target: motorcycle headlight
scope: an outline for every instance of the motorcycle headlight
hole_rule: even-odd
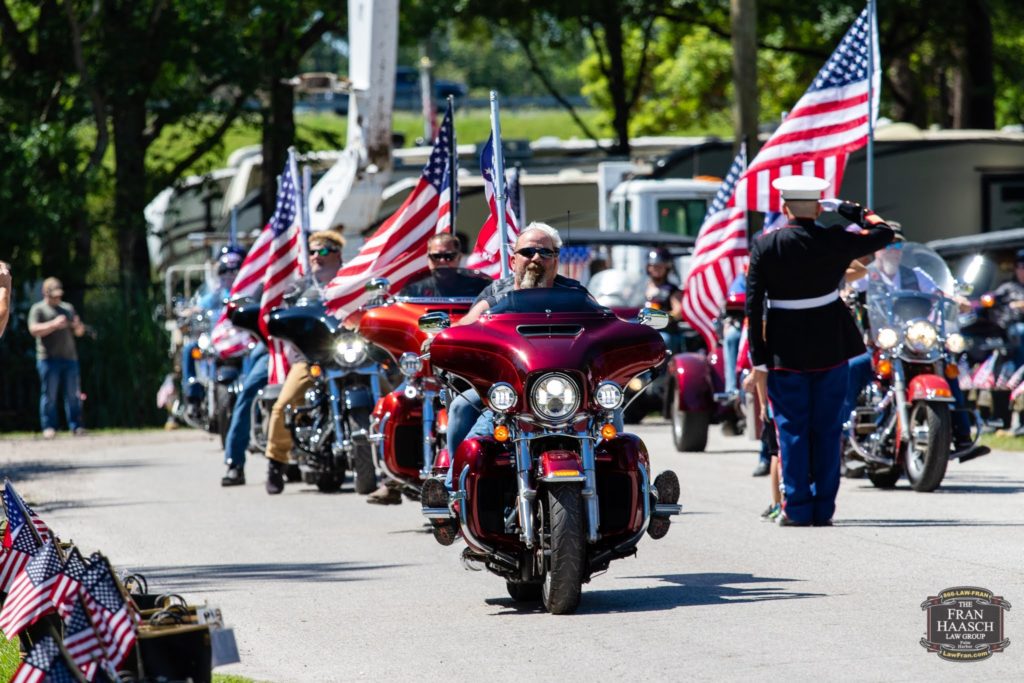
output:
[[[410,352],[404,352],[399,359],[399,365],[402,374],[407,377],[413,377],[423,368],[423,363],[417,354]]]
[[[206,332],[200,334],[197,340],[196,344],[201,350],[206,351],[210,347],[211,343],[210,337]]]
[[[579,392],[575,384],[568,376],[557,373],[551,373],[540,378],[534,385],[531,396],[533,408],[540,416],[552,420],[559,420],[572,414],[577,410],[579,403]]]
[[[966,341],[962,335],[958,333],[953,333],[948,336],[946,340],[946,348],[951,352],[955,354],[963,352],[966,348]]]
[[[500,412],[506,412],[516,405],[518,398],[516,393],[512,386],[506,383],[497,383],[491,387],[488,393],[488,403],[493,410]]]
[[[595,402],[602,408],[606,410],[615,410],[621,405],[623,394],[621,388],[615,383],[610,381],[606,381],[599,384],[595,393]]]
[[[899,340],[899,334],[895,329],[887,327],[881,327],[876,334],[876,342],[881,349],[887,350],[896,346]]]
[[[355,335],[343,337],[338,340],[335,346],[335,359],[338,364],[345,366],[352,366],[361,364],[366,358],[366,343],[360,338]]]
[[[909,323],[906,334],[906,344],[912,351],[919,352],[926,352],[935,346],[938,335],[935,326],[926,321],[918,321]]]

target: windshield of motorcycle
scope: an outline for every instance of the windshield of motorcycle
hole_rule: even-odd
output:
[[[955,331],[957,324],[957,305],[950,299],[954,295],[955,281],[945,261],[929,247],[916,243],[898,243],[875,253],[874,261],[870,264],[866,278],[867,304],[871,328],[875,332],[882,327],[891,327],[901,330],[912,320],[927,320],[938,326],[941,332],[948,333]]]
[[[588,283],[587,288],[599,303],[610,308],[641,308],[645,303],[647,278],[644,273],[609,269],[595,274]]]
[[[584,289],[560,287],[514,290],[510,292],[490,309],[491,314],[516,313],[609,313],[608,309],[602,306]]]

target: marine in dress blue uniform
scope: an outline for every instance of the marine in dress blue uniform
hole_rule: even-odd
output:
[[[830,525],[840,478],[840,440],[848,375],[847,360],[866,351],[850,312],[839,298],[838,289],[849,262],[879,249],[893,240],[895,233],[878,215],[851,202],[840,202],[837,212],[862,228],[852,232],[840,226],[826,228],[815,221],[822,211],[818,201],[830,183],[811,176],[792,176],[776,179],[772,186],[780,192],[789,224],[757,239],[752,243],[747,281],[747,311],[751,354],[755,370],[755,387],[770,400],[778,432],[785,497],[780,525]]]

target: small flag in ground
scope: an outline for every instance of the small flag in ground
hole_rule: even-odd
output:
[[[998,352],[994,352],[991,356],[978,366],[972,378],[971,385],[976,389],[993,389],[995,381],[995,366],[998,359]]]
[[[13,496],[17,495],[9,483],[4,492],[4,499],[8,523],[4,533],[2,544],[6,551],[0,559],[0,592],[9,592],[16,578],[22,571],[42,544],[33,533],[22,510],[27,510],[27,506],[17,505]]]
[[[514,243],[519,234],[518,218],[506,192],[505,203],[506,233],[503,237],[499,235],[498,227],[496,191],[494,181],[496,170],[495,154],[504,153],[495,147],[493,133],[480,153],[480,166],[485,188],[485,198],[490,208],[490,213],[480,230],[475,248],[467,260],[467,268],[477,270],[496,278],[500,276],[501,270],[500,257],[501,239],[505,239],[510,244]]]
[[[444,118],[430,156],[415,187],[403,203],[362,246],[356,256],[343,266],[334,279],[327,285],[324,298],[329,312],[343,320],[370,299],[365,289],[366,282],[378,278],[388,278],[392,291],[399,291],[405,283],[427,268],[427,241],[437,230],[440,194],[446,168],[449,168],[449,137],[454,134],[450,112]]]
[[[48,542],[34,554],[13,582],[0,612],[0,629],[9,640],[15,637],[21,630],[35,622],[38,618],[54,610],[53,591],[58,581],[62,566],[57,549],[52,542]]]
[[[97,662],[103,661],[103,649],[99,638],[82,600],[81,596],[75,595],[71,602],[72,609],[70,614],[65,620],[65,630],[64,641],[65,647],[76,665],[80,667],[90,681],[95,672]]]
[[[108,562],[101,556],[94,555],[90,566],[82,583],[81,595],[87,612],[95,630],[99,636],[104,656],[116,669],[125,659],[136,641],[136,626],[137,616],[118,588]]]
[[[35,528],[44,542],[48,541],[53,537],[53,533],[49,528],[29,506],[25,503],[23,498],[19,495],[10,481],[5,481],[5,488],[3,500],[5,512],[11,506],[17,506],[19,503],[23,510],[27,512]]]
[[[62,618],[66,618],[73,609],[73,598],[78,593],[89,566],[76,547],[72,547],[64,563],[55,588],[53,592],[53,603]]]
[[[50,636],[45,636],[38,641],[11,678],[11,683],[75,683],[79,681],[71,670],[56,641]]]

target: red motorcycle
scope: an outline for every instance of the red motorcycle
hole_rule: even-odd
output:
[[[474,387],[494,416],[491,436],[466,439],[453,456],[451,495],[437,477],[423,484],[423,514],[435,523],[435,536],[444,544],[455,538],[442,530],[459,526],[468,547],[462,555],[504,578],[513,600],[542,600],[549,613],[571,613],[578,607],[582,585],[613,560],[632,555],[645,531],[656,539],[667,534],[671,516],[679,513],[677,475],[666,470],[651,484],[647,448],[637,436],[617,431],[615,413],[622,407],[624,386],[634,377],[665,361],[665,345],[654,329],[667,325],[667,314],[644,308],[635,323],[623,321],[580,289],[539,289],[513,291],[476,324],[451,328],[448,314],[441,312],[423,316],[421,330],[438,333],[429,350],[434,373],[447,385],[457,376]]]
[[[423,481],[439,470],[443,472],[449,464],[446,442],[447,414],[439,399],[441,384],[432,374],[429,361],[421,358],[421,347],[428,335],[419,329],[418,321],[424,314],[442,312],[452,320],[458,320],[469,310],[474,298],[456,297],[409,298],[400,296],[362,313],[359,323],[359,332],[362,337],[386,350],[396,359],[405,380],[403,387],[383,396],[373,410],[370,427],[370,437],[377,466],[384,473],[403,484],[403,492],[412,499],[418,499]]]

